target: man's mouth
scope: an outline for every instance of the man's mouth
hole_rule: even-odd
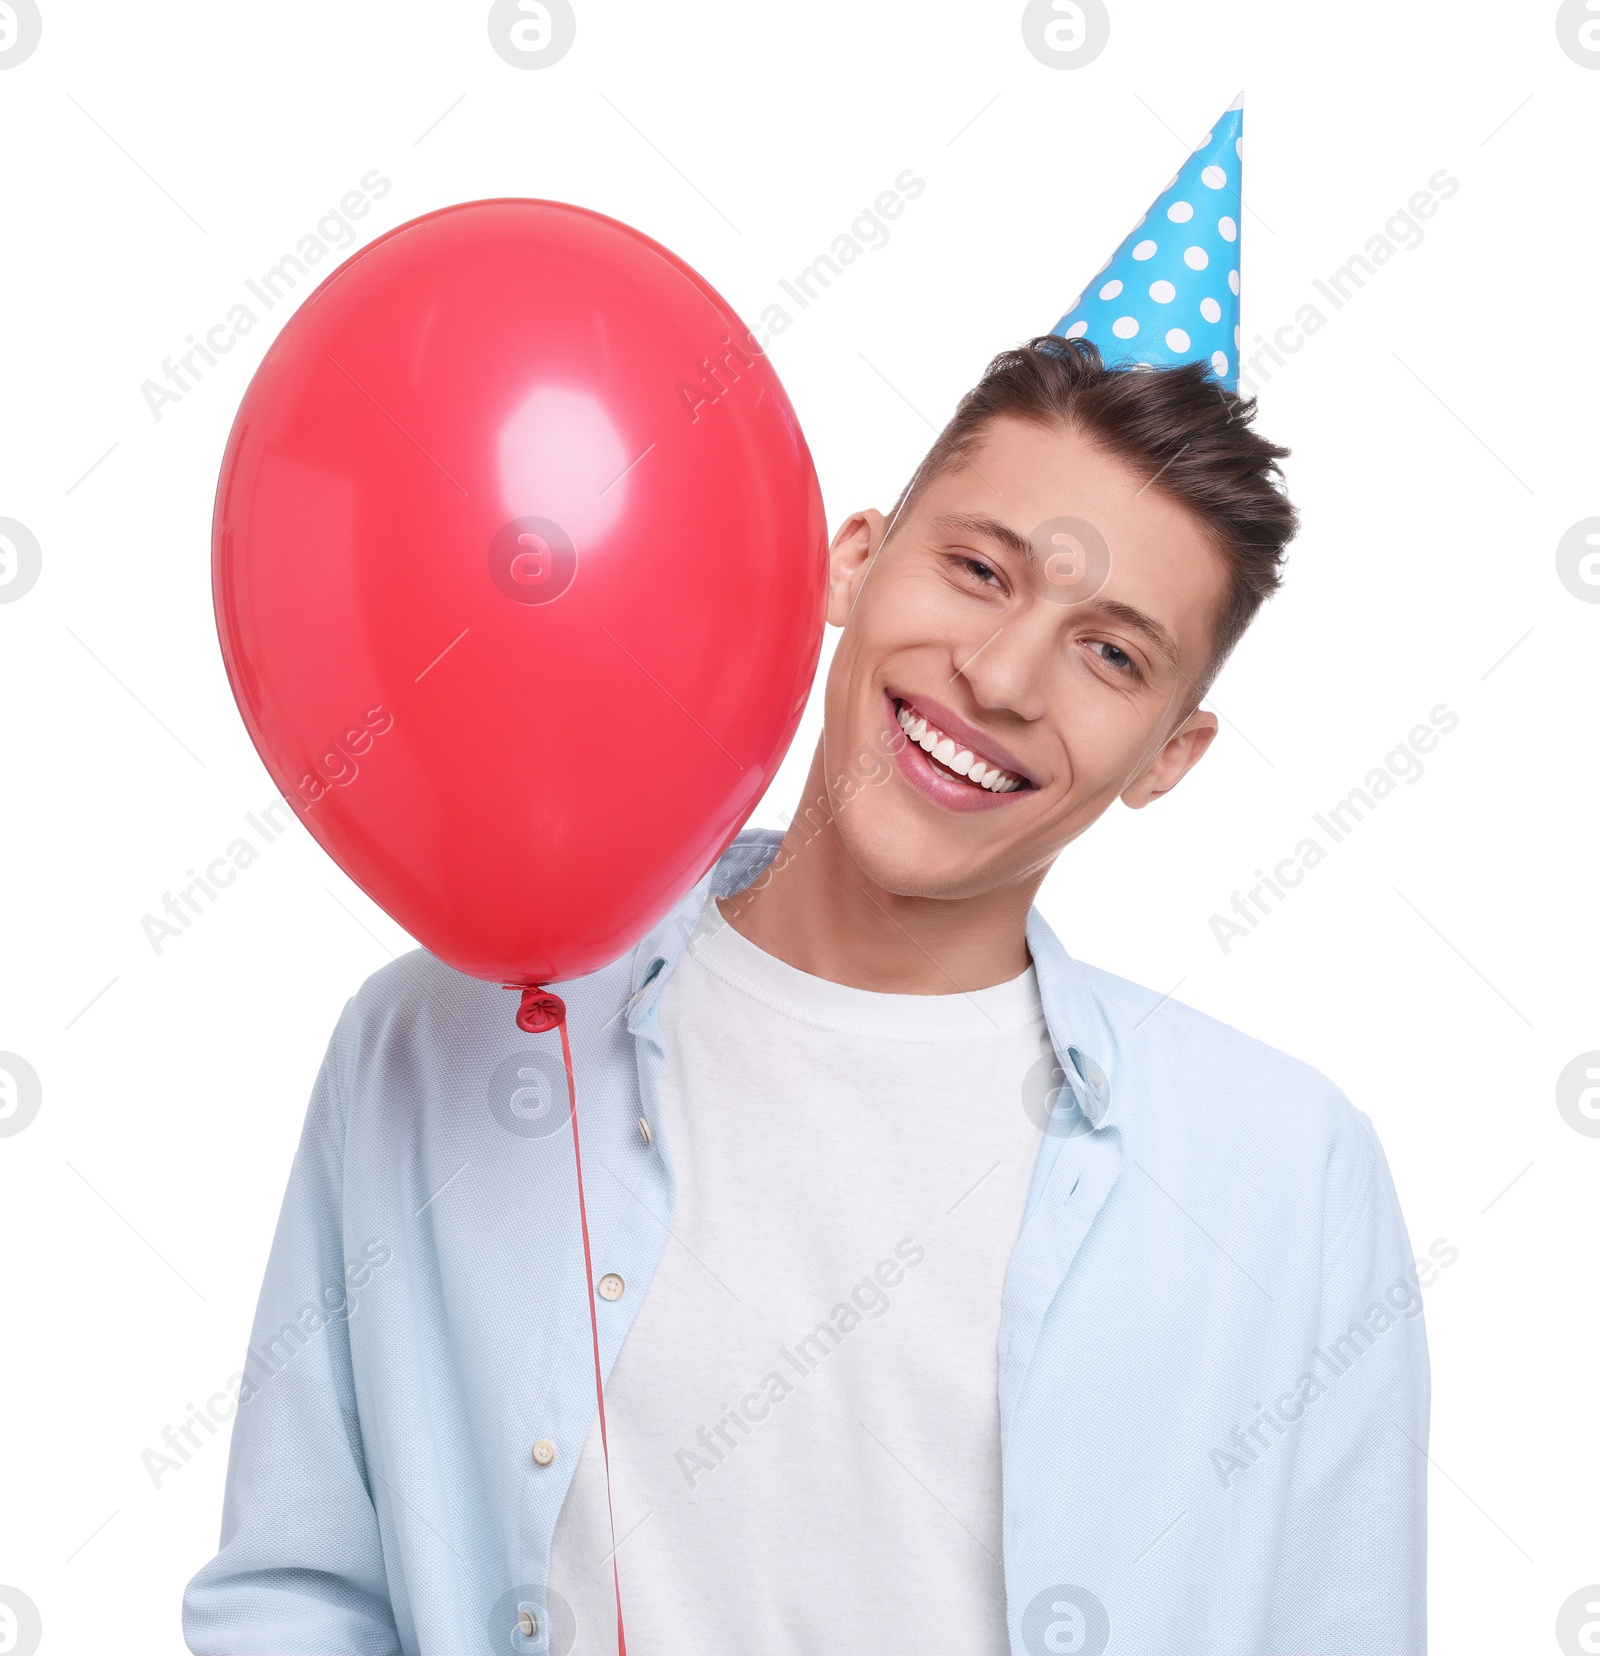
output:
[[[1033,786],[1026,779],[1000,766],[995,760],[948,735],[914,705],[903,699],[896,699],[895,716],[906,736],[926,753],[936,772],[955,782],[977,787],[993,794],[1005,794]]]

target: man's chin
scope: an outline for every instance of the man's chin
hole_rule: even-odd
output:
[[[842,839],[854,865],[874,887],[899,897],[947,900],[979,897],[1006,882],[983,859],[975,857],[970,846],[956,846],[925,830],[908,832],[898,824],[887,822],[868,824],[842,822]]]

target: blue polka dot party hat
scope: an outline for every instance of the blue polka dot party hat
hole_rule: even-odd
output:
[[[1207,361],[1214,376],[1230,391],[1237,391],[1238,381],[1242,143],[1242,92],[1222,116],[1051,332],[1069,338],[1087,337],[1109,366],[1143,363],[1167,366],[1193,360]]]

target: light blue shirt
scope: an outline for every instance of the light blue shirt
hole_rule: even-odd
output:
[[[1015,1656],[1411,1656],[1425,1652],[1425,1506],[1429,1376],[1420,1294],[1436,1266],[1414,1258],[1384,1155],[1370,1123],[1322,1073],[1193,1010],[1070,958],[1035,908],[1026,932],[1059,1070],[1039,1088],[1040,1149],[1003,1293],[998,1355],[1009,1639]],[[517,1031],[512,993],[452,971],[419,949],[373,975],[344,1008],[318,1075],[265,1276],[234,1422],[220,1549],[185,1593],[184,1636],[198,1656],[464,1656],[549,1651],[546,1582],[553,1530],[597,1404],[559,1036]],[[568,1006],[595,1268],[620,1274],[628,1292],[597,1302],[603,1368],[609,1373],[655,1271],[673,1215],[675,1177],[657,1106],[664,1053],[658,1002],[708,890],[731,894],[758,878],[779,836],[749,830],[633,952],[593,975],[555,986]],[[891,1656],[856,1649],[820,1606],[816,1651]]]

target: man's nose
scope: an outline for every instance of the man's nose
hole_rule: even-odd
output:
[[[964,678],[975,700],[986,709],[1009,712],[1029,721],[1040,718],[1046,709],[1048,684],[1059,645],[1056,631],[1061,616],[1058,606],[1042,605],[1035,599],[1015,607],[989,634],[958,642],[952,654],[952,676]],[[1055,610],[1054,615],[1040,614],[1040,610]]]

